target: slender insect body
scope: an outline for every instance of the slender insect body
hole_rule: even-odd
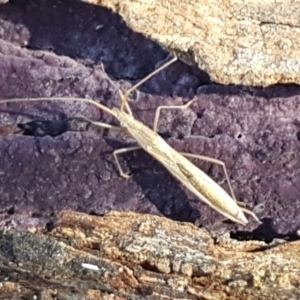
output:
[[[116,150],[113,152],[120,175],[125,178],[131,177],[123,171],[118,160],[117,155],[123,153],[143,148],[146,152],[158,161],[178,180],[201,200],[231,220],[241,224],[246,225],[248,222],[243,212],[250,214],[259,222],[260,222],[254,213],[244,208],[239,207],[233,192],[224,163],[215,159],[204,157],[200,155],[185,153],[179,153],[165,142],[156,132],[160,110],[168,107],[160,106],[157,110],[155,116],[153,130],[134,118],[128,103],[128,98],[131,92],[155,74],[176,60],[176,57],[166,64],[147,76],[124,94],[118,89],[122,101],[120,108],[109,108],[95,101],[89,99],[69,98],[40,98],[0,100],[0,103],[7,103],[23,101],[46,101],[44,100],[58,101],[81,102],[92,105],[102,110],[118,119],[121,124],[136,141],[139,146],[130,147]],[[186,157],[196,158],[213,162],[222,166],[231,191],[232,197],[221,187],[207,175],[190,161]],[[106,128],[115,128],[115,126],[99,122],[95,122],[85,118],[90,122],[98,126]],[[186,108],[195,100],[192,100],[179,108]],[[178,108],[178,106],[172,106],[172,108]]]
[[[171,147],[156,133],[132,116],[125,112],[115,108],[113,108],[116,117],[120,122],[144,150],[163,165],[169,172],[192,192],[204,202],[228,218],[245,226],[248,222],[242,210],[223,188],[221,187],[207,175],[190,161]]]
[[[236,203],[234,199],[220,186],[201,170],[194,165],[188,160],[184,157],[181,157],[188,161],[182,164],[183,161],[177,164],[181,172],[186,175],[187,178],[190,185],[189,189],[204,202],[210,206],[214,209],[233,221],[234,221],[243,225],[247,225],[248,221],[244,214],[242,210]]]
[[[153,143],[153,139],[160,138],[164,141],[158,134],[148,127],[141,122],[135,119],[134,116],[127,113],[116,108],[112,108],[112,111],[121,124],[134,138],[141,147],[147,151],[145,147],[152,144]]]

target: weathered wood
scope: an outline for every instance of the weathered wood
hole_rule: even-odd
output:
[[[124,1],[120,0],[88,0],[84,1],[107,7],[121,15],[129,26],[134,30],[157,42],[169,50],[174,51],[187,62],[196,64],[210,75],[212,80],[224,84],[240,84],[254,86],[265,86],[280,83],[300,83],[300,43],[299,39],[300,11],[300,2],[283,0],[279,1],[221,1],[185,0],[181,1],[171,0],[162,1],[158,0],[145,1],[141,0]]]
[[[36,232],[33,225],[28,232],[0,232],[0,295],[10,299],[17,296],[30,297],[39,296],[45,299],[51,294],[59,300],[76,294],[78,299],[168,299],[295,299],[300,296],[298,287],[300,280],[300,264],[299,260],[300,242],[287,243],[277,241],[270,245],[260,242],[238,242],[232,240],[226,235],[216,243],[206,231],[187,223],[175,222],[165,218],[141,214],[112,212],[102,218],[74,212],[65,211],[60,214],[51,231],[47,233]],[[97,270],[86,269],[82,264],[90,264],[95,266]]]

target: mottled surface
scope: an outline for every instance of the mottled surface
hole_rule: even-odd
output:
[[[267,86],[280,83],[300,83],[299,46],[300,0],[293,1],[285,0],[271,1],[267,0],[253,1],[222,0],[224,1],[184,0],[179,2],[175,0],[167,0],[163,1],[157,0],[148,1],[138,0],[131,1],[113,0],[84,0],[84,2],[94,3],[109,8],[118,13],[123,17],[130,28],[159,43],[171,51],[175,52],[190,63],[195,63],[202,69],[209,73],[212,79],[216,82],[224,84],[241,84],[249,86]]]
[[[299,151],[300,143],[299,90],[296,86],[272,87],[266,89],[220,86],[211,84],[205,74],[178,61],[144,85],[132,103],[132,107],[137,117],[148,125],[152,125],[155,109],[162,104],[181,104],[196,94],[199,100],[189,109],[182,112],[170,111],[161,118],[159,131],[168,137],[167,141],[178,150],[206,155],[223,160],[226,164],[238,199],[247,203],[264,223],[259,228],[249,215],[249,226],[243,227],[225,221],[223,217],[195,199],[155,161],[142,151],[123,155],[121,161],[123,167],[134,174],[128,181],[118,176],[112,155],[112,150],[132,145],[133,140],[118,134],[103,132],[73,118],[80,114],[95,120],[117,123],[97,109],[80,103],[37,103],[0,104],[0,120],[2,137],[0,141],[0,207],[2,224],[20,216],[35,216],[50,219],[63,209],[69,209],[96,214],[105,214],[111,210],[132,211],[162,215],[175,220],[192,222],[218,232],[231,231],[233,237],[240,239],[260,239],[270,242],[275,237],[297,239],[296,231],[300,228]],[[103,74],[100,63],[102,61],[109,76],[124,79],[138,80],[166,60],[166,54],[158,45],[131,31],[120,18],[106,9],[78,2],[59,1],[43,4],[35,1],[27,2],[13,1],[9,4],[1,5],[0,14],[0,67],[0,95],[2,99],[17,97],[60,96],[89,97],[112,107],[120,103],[115,89]],[[225,187],[224,175],[218,167],[199,163],[204,170]],[[131,85],[123,81],[119,84],[125,89]],[[25,124],[34,120],[40,120],[36,123]]]
[[[206,230],[197,228],[191,224],[177,222],[164,218],[144,214],[112,212],[101,218],[73,212],[62,212],[54,223],[50,231],[42,233],[34,231],[35,227],[31,226],[31,232],[17,232],[8,229],[0,234],[0,294],[8,299],[32,299],[36,297],[40,299],[146,299],[150,300],[169,299],[222,299],[250,300],[254,299],[283,300],[299,299],[300,266],[299,257],[299,241],[290,243],[278,239],[269,245],[259,241],[240,242],[231,240],[226,234],[214,241]]]

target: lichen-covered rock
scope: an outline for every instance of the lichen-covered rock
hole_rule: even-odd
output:
[[[8,299],[31,298],[51,299],[159,299],[163,297],[193,299],[297,299],[299,286],[298,265],[300,216],[299,167],[300,125],[299,90],[297,86],[278,86],[264,89],[214,85],[199,69],[177,62],[143,85],[130,103],[135,116],[151,127],[156,107],[160,105],[183,104],[196,94],[197,100],[189,109],[182,111],[163,111],[158,130],[175,149],[204,155],[223,160],[227,167],[237,198],[247,203],[263,222],[260,227],[249,217],[247,228],[225,221],[222,216],[199,201],[187,191],[160,165],[141,150],[120,156],[122,167],[134,175],[128,180],[119,177],[112,155],[113,150],[135,144],[125,132],[101,130],[77,115],[117,125],[116,121],[96,108],[78,103],[60,103],[56,102],[0,104],[0,297]],[[0,5],[0,98],[56,96],[92,98],[110,107],[118,106],[120,102],[116,89],[107,79],[107,75],[121,80],[116,83],[124,90],[168,59],[166,53],[158,45],[129,29],[119,16],[102,7],[67,0],[42,1],[14,1]],[[222,170],[210,164],[195,162],[206,172],[226,188]],[[120,211],[99,218],[73,212],[58,213],[66,209],[99,215],[104,215],[113,210]],[[206,228],[208,232],[192,225],[174,221],[189,222]],[[105,64],[105,73],[101,67],[100,62]],[[152,215],[166,216],[167,220]],[[146,214],[124,213],[128,211]]]
[[[17,296],[31,298],[35,295],[49,300],[51,296],[61,300],[76,294],[76,299],[168,299],[296,299],[300,297],[299,286],[300,279],[298,254],[300,250],[300,241],[288,244],[279,240],[270,245],[260,242],[234,242],[226,235],[217,242],[204,230],[187,223],[175,222],[165,218],[142,214],[112,212],[103,217],[98,217],[67,211],[61,213],[50,231],[42,233],[40,230],[34,233],[11,230],[0,233],[0,293],[10,299]]]
[[[192,1],[186,0],[182,1],[170,0],[162,1],[158,0],[148,1],[137,0],[133,1],[111,0],[85,0],[85,2],[97,4],[111,9],[121,15],[129,26],[135,31],[139,32],[162,45],[166,48],[177,53],[188,62],[194,62],[209,74],[214,81],[224,84],[240,84],[254,86],[265,86],[280,83],[300,83],[299,27],[300,23],[299,15],[300,13],[299,2],[283,0],[279,1],[206,1],[198,0]]]

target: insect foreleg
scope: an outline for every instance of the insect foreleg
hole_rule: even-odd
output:
[[[134,147],[129,147],[116,150],[113,153],[113,155],[115,159],[118,169],[120,176],[126,179],[130,178],[131,176],[127,174],[127,173],[123,171],[119,162],[117,155],[132,151],[137,150],[142,148],[139,146],[132,146]]]
[[[178,59],[175,55],[175,57],[148,75],[141,80],[127,91],[123,97],[121,97],[122,99],[121,110],[124,110],[124,106],[126,106],[128,101],[128,99],[131,93],[144,83],[154,76],[155,75],[163,70],[176,61]]]
[[[125,108],[130,115],[132,115],[132,112],[128,103],[128,100],[132,92],[135,90],[145,82],[149,80],[152,77],[173,63],[177,60],[177,59],[176,55],[174,58],[155,70],[129,89],[124,95],[119,88],[117,86],[106,74],[103,65],[102,68],[106,77],[113,85],[118,91],[119,95],[121,99],[121,104],[120,109],[121,111],[125,111]]]

